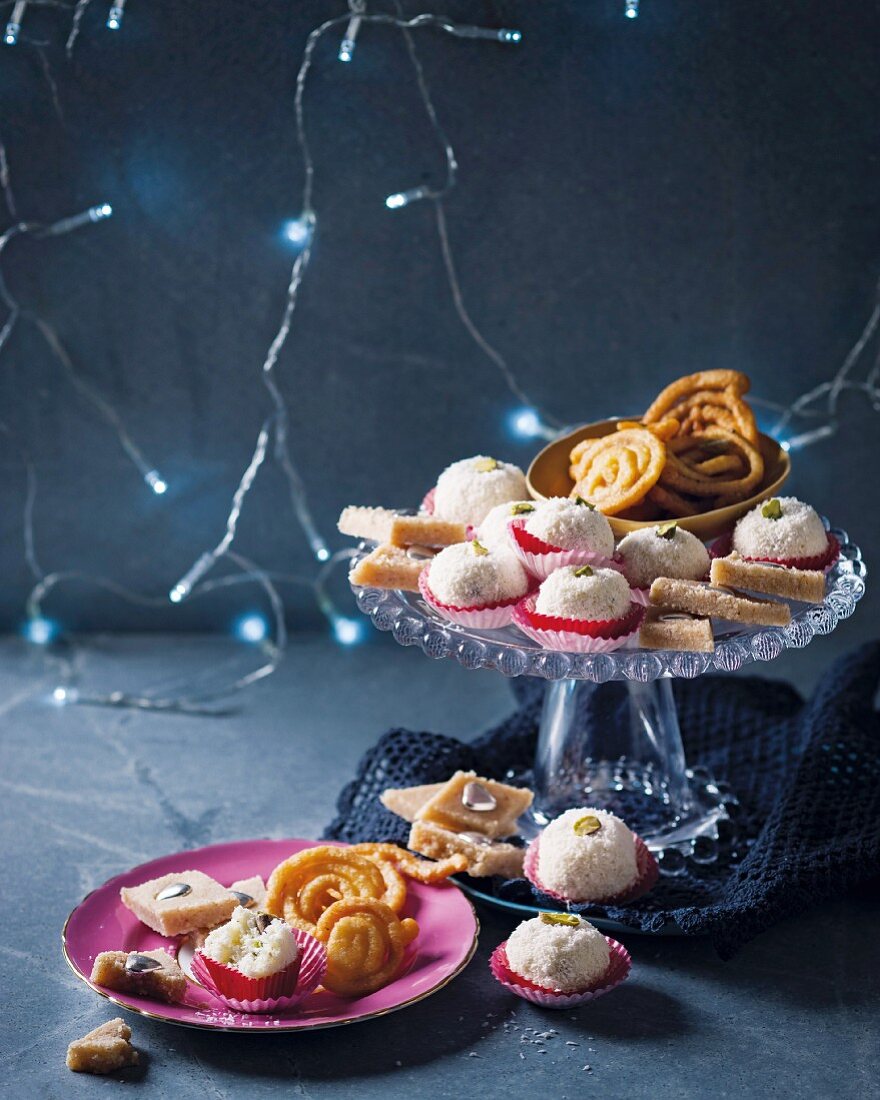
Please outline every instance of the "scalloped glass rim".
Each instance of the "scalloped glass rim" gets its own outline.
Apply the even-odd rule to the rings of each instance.
[[[440,618],[417,593],[354,587],[358,608],[369,617],[378,630],[390,632],[401,646],[418,646],[432,659],[453,658],[469,669],[492,668],[509,677],[529,675],[551,680],[574,678],[601,683],[616,680],[647,682],[663,677],[695,677],[710,670],[733,671],[751,662],[773,660],[787,649],[805,647],[816,635],[829,634],[840,622],[852,615],[865,590],[866,568],[859,549],[844,531],[824,524],[840,540],[841,557],[828,574],[827,594],[820,605],[793,604],[793,618],[787,627],[753,627],[727,623],[716,636],[714,653],[624,648],[608,654],[581,654],[542,650],[512,626],[486,632],[460,627]]]

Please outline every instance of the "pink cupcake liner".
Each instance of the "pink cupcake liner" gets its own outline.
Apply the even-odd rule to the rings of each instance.
[[[588,550],[565,550],[543,541],[525,530],[525,519],[514,518],[508,521],[508,530],[511,536],[510,543],[517,556],[527,570],[539,580],[543,580],[560,568],[573,565],[579,566],[588,565],[598,568],[611,568],[622,572],[621,566],[614,560]]]
[[[592,622],[538,615],[534,610],[535,596],[530,594],[518,601],[513,609],[511,619],[522,632],[545,649],[567,652],[592,653],[609,653],[620,648],[637,634],[646,609],[637,602],[632,602],[628,614],[619,620]],[[576,629],[565,629],[563,624],[572,624]]]
[[[631,597],[633,602],[643,607],[647,607],[650,606],[650,589],[631,586]]]
[[[444,604],[437,600],[429,588],[429,578],[430,566],[425,566],[419,577],[419,587],[421,594],[428,604],[446,619],[458,625],[483,630],[498,629],[511,623],[513,610],[523,597],[516,597],[509,600],[483,606],[462,608]]]
[[[631,888],[607,898],[573,902],[579,905],[593,904],[607,906],[615,906],[627,904],[647,894],[655,885],[659,877],[659,869],[658,864],[640,836],[634,833],[638,878]],[[524,875],[538,890],[567,906],[572,900],[544,885],[538,876],[539,836],[528,845],[524,859]]]
[[[194,953],[191,968],[195,979],[226,1006],[237,1012],[259,1014],[284,1011],[298,1004],[318,986],[325,975],[327,964],[326,949],[322,943],[307,933],[297,928],[290,928],[300,948],[299,959],[284,971],[267,979],[249,979],[234,968],[206,958],[200,950]],[[283,978],[298,964],[298,974],[295,987],[291,992],[273,996],[275,989],[284,985],[283,981],[276,983],[272,979]]]
[[[590,1002],[619,986],[628,977],[631,970],[631,956],[623,945],[609,937],[605,937],[610,950],[610,959],[608,968],[592,987],[583,991],[572,993],[562,993],[542,987],[516,974],[510,967],[506,952],[506,941],[500,943],[490,957],[490,970],[494,978],[516,995],[542,1007],[553,1009],[562,1009],[574,1007]]]
[[[840,555],[840,544],[836,537],[829,532],[827,536],[827,549],[823,554],[810,557],[790,558],[786,559],[778,558],[759,558],[742,555],[744,561],[761,562],[804,570],[823,571],[827,574],[836,563]],[[732,550],[733,534],[729,532],[715,540],[709,547],[709,552],[711,559],[729,556]]]
[[[420,512],[429,515],[433,515],[434,513],[436,487],[428,491],[423,498],[420,508]]]

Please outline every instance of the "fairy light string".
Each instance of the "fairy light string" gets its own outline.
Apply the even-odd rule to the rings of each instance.
[[[340,644],[352,644],[362,635],[362,622],[339,614],[326,588],[331,572],[354,553],[349,549],[332,554],[314,523],[301,476],[290,452],[290,416],[275,371],[292,329],[300,286],[311,258],[317,220],[313,207],[314,163],[305,125],[304,92],[315,49],[323,35],[346,22],[350,61],[357,33],[364,22],[396,27],[405,34],[424,107],[446,156],[446,182],[441,188],[410,189],[399,206],[409,205],[415,194],[439,203],[456,182],[457,164],[454,151],[442,129],[409,30],[430,27],[459,38],[512,43],[520,42],[520,32],[457,24],[440,15],[422,14],[409,19],[366,11],[366,3],[350,0],[349,14],[324,21],[308,35],[298,71],[295,100],[296,136],[303,161],[302,213],[285,227],[285,235],[298,252],[291,269],[282,317],[263,364],[261,376],[274,410],[259,431],[252,457],[234,493],[223,534],[215,546],[202,552],[165,597],[176,604],[237,584],[259,584],[268,600],[274,626],[271,638],[258,616],[248,616],[242,638],[260,643],[268,659],[255,670],[217,688],[170,696],[154,692],[98,694],[81,690],[76,682],[76,662],[65,655],[62,664],[63,680],[52,696],[55,702],[155,710],[218,713],[216,703],[275,671],[286,646],[284,606],[273,582],[308,585]],[[314,579],[267,573],[232,549],[245,500],[270,452],[287,480],[292,509],[320,567]],[[28,484],[24,519],[26,554],[37,582],[28,599],[29,636],[40,645],[55,639],[55,624],[44,615],[44,604],[60,585],[70,583],[93,585],[130,603],[146,607],[162,607],[164,598],[138,593],[110,579],[69,570],[43,574],[37,562],[33,532],[36,485],[35,466],[27,462]],[[168,486],[154,466],[142,458],[112,407],[74,371],[73,364],[52,326],[37,317],[34,321],[73,382],[105,416],[152,491],[162,495]],[[529,401],[503,357],[482,336],[467,312],[455,269],[442,207],[438,207],[438,235],[455,308],[467,331],[498,368],[515,397],[525,403]],[[68,232],[113,211],[99,207],[46,228],[45,236]],[[77,0],[67,44],[68,57],[72,54],[89,0]],[[0,176],[7,207],[14,208],[4,148]],[[207,576],[222,559],[239,571],[216,579]],[[0,284],[14,326],[21,311],[11,295],[7,298],[5,284]],[[111,11],[120,15],[124,4],[114,4]],[[1,252],[13,234],[0,242]],[[64,645],[57,652],[70,652]]]

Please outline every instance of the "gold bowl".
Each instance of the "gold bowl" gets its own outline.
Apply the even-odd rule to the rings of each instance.
[[[676,519],[678,525],[705,541],[729,531],[738,519],[760,502],[775,495],[792,472],[789,454],[771,437],[760,434],[758,444],[766,465],[761,485],[755,493],[743,501],[696,515]],[[625,418],[614,418],[582,426],[548,444],[533,460],[527,472],[528,489],[534,499],[569,496],[574,485],[569,474],[570,452],[575,445],[586,439],[598,438],[613,433],[618,421]],[[620,538],[637,529],[656,525],[659,520],[639,521],[609,516],[609,522],[616,538]]]

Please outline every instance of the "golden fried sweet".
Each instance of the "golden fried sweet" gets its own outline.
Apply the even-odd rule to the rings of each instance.
[[[409,917],[400,920],[395,912],[382,902],[368,898],[346,898],[331,905],[321,916],[313,934],[325,944],[327,952],[327,969],[323,982],[325,988],[340,996],[362,996],[376,991],[394,978],[400,969],[406,947],[418,934],[418,923]]]
[[[388,862],[377,863],[349,849],[332,846],[320,846],[304,850],[284,861],[272,872],[267,887],[266,910],[273,915],[282,917],[288,923],[312,934],[323,912],[341,899],[355,898],[379,900],[393,909],[402,907],[406,897],[405,884],[394,866]]]
[[[607,515],[615,515],[639,503],[656,484],[665,466],[667,453],[665,442],[645,426],[624,429],[594,441],[575,464],[578,476],[571,497],[581,496]]]

